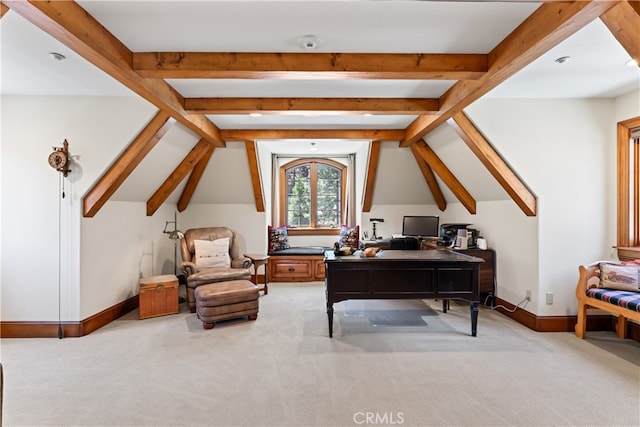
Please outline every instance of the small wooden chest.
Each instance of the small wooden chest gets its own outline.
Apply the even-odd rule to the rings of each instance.
[[[175,275],[163,275],[159,276],[154,276],[140,279],[139,290],[139,315],[140,319],[161,316],[171,314],[175,314],[179,312],[178,279]]]

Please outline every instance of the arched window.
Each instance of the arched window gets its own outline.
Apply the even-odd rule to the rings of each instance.
[[[286,224],[289,229],[297,229],[310,231],[322,229],[327,230],[334,230],[339,229],[345,204],[345,184],[347,167],[341,163],[326,159],[299,159],[280,166],[280,216],[281,224]]]

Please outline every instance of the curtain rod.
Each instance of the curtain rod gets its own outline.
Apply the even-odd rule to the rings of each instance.
[[[349,153],[351,154],[331,155],[317,155],[319,154],[314,155],[310,154],[298,155],[283,155],[273,154],[278,158],[331,158],[349,158],[350,155],[354,155],[357,153]]]

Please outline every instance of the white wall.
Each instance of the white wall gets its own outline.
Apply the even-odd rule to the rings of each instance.
[[[614,125],[611,113],[613,101],[608,99],[580,100],[511,100],[488,99],[479,101],[468,109],[468,114],[489,140],[514,168],[538,197],[538,211],[537,258],[538,284],[532,291],[533,297],[528,309],[538,315],[566,315],[576,313],[575,289],[578,265],[612,256],[612,242],[608,238],[607,231],[609,222],[616,219],[608,215],[606,200],[610,192],[616,192],[608,184],[615,171],[610,168],[610,157],[615,155],[615,139],[611,140],[611,129]],[[545,305],[545,295],[548,291],[554,293],[554,305]],[[523,287],[519,284],[513,290],[515,295],[524,296]]]
[[[174,245],[167,235],[162,233],[166,221],[172,221],[174,217],[174,207],[167,204],[162,205],[152,217],[146,216],[146,203],[109,201],[94,218],[82,218],[81,227],[80,276],[80,319],[84,319],[105,309],[138,294],[139,278],[165,274],[174,274]],[[178,254],[178,266],[181,261]]]
[[[91,274],[83,265],[97,265],[104,253],[91,251],[91,245],[81,241],[82,196],[155,113],[155,108],[137,98],[115,97],[52,97],[2,96],[2,143],[1,147],[2,251],[1,301],[3,321],[57,321],[77,321],[96,313],[120,301],[129,288],[129,283],[108,283],[109,289],[103,289],[105,277]],[[54,146],[61,146],[66,138],[72,155],[71,172],[65,182],[66,198],[59,197],[60,174],[48,166],[47,157]],[[107,235],[101,243],[111,247],[120,247],[118,253],[108,259],[109,269],[121,269],[127,260],[121,249],[132,242],[126,238],[115,241],[112,235]],[[95,217],[106,225],[120,225],[132,221],[127,216],[112,220],[102,211]],[[111,201],[102,209],[109,210]],[[131,238],[137,245],[137,236]],[[125,268],[120,274],[128,275]],[[139,274],[136,267],[134,277]]]

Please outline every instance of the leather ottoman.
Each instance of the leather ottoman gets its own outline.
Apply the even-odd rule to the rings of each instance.
[[[209,329],[214,328],[214,322],[248,316],[248,320],[257,320],[258,308],[259,289],[255,284],[248,280],[234,280],[197,286],[194,292],[196,303],[196,312],[198,317],[203,323],[203,329]]]

